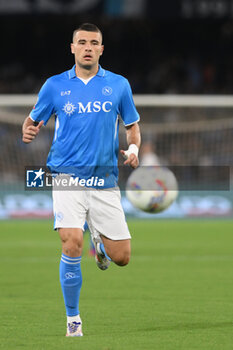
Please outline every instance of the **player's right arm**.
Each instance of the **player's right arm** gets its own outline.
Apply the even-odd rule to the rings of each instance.
[[[22,135],[23,133],[22,139],[24,143],[29,143],[33,141],[38,134],[44,122],[43,120],[39,122],[37,126],[35,126],[35,122],[28,116],[25,120],[22,127]]]
[[[53,93],[53,85],[50,77],[44,84],[40,90],[37,101],[30,114],[25,120],[23,124],[22,131],[23,135],[22,139],[24,143],[29,143],[33,141],[38,134],[42,126],[42,125],[46,125],[50,117],[54,112],[53,97],[52,99]]]

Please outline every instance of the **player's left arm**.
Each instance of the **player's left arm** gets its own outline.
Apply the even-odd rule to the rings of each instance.
[[[126,127],[126,134],[127,142],[129,147],[127,151],[122,150],[120,151],[124,158],[126,158],[125,162],[124,163],[125,165],[129,165],[133,168],[137,168],[139,164],[138,154],[140,145],[141,143],[141,138],[140,129],[138,124],[137,122],[131,125],[127,126]]]

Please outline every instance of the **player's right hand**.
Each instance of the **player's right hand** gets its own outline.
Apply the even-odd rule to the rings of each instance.
[[[38,134],[41,128],[44,123],[43,119],[42,122],[41,120],[37,126],[31,125],[27,126],[24,130],[22,139],[24,143],[29,143],[33,141]]]

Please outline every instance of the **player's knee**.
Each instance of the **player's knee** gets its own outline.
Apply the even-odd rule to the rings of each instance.
[[[117,264],[119,266],[125,266],[129,263],[130,259],[130,257],[126,256],[128,257],[124,257],[120,260],[119,261]]]
[[[81,236],[68,231],[62,233],[61,238],[63,249],[66,255],[71,256],[78,256],[82,254],[82,250],[83,240]]]
[[[119,266],[125,266],[129,263],[130,259],[130,251],[126,251],[122,253],[117,255],[114,260],[115,263]]]

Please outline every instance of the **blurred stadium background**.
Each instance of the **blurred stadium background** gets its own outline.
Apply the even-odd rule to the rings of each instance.
[[[203,184],[197,191],[183,188],[176,202],[168,211],[154,217],[233,217],[233,205],[232,192],[228,189],[220,191],[218,185],[221,180],[221,169],[230,169],[233,163],[233,99],[231,95],[233,88],[233,47],[233,2],[229,0],[166,0],[162,2],[150,0],[12,0],[6,1],[0,0],[1,61],[0,70],[0,138],[1,142],[0,163],[0,218],[52,217],[52,204],[50,192],[25,191],[25,166],[45,165],[47,155],[53,135],[53,120],[42,131],[39,138],[30,145],[24,145],[21,140],[21,124],[30,111],[36,100],[36,95],[44,81],[50,76],[70,68],[73,64],[73,57],[69,51],[72,32],[81,22],[94,22],[103,30],[105,49],[101,64],[105,68],[126,76],[130,82],[141,118],[143,149],[140,155],[142,159],[146,152],[154,153],[153,164],[159,163],[170,167],[179,166],[187,167],[192,184]],[[123,205],[128,216],[153,218],[137,211],[129,204],[123,194]],[[124,131],[121,127],[120,136],[121,147],[125,147]],[[206,168],[210,169],[207,177],[203,175]],[[197,170],[190,173],[193,165]],[[230,177],[226,186],[230,186]],[[206,183],[211,183],[210,187],[206,187]]]

